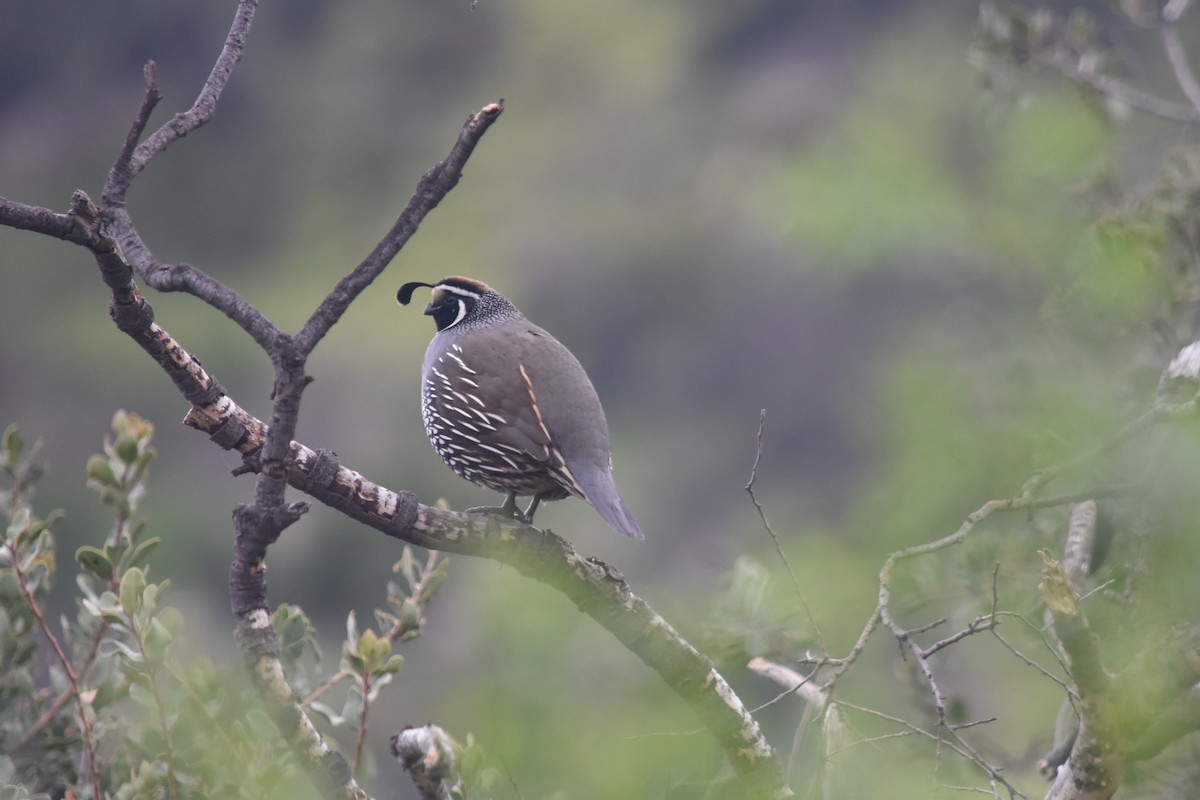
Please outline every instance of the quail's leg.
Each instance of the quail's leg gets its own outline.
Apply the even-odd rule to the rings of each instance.
[[[525,519],[528,523],[532,524],[534,513],[538,507],[541,500],[541,495],[535,495],[526,509],[525,508],[524,515]]]
[[[515,492],[509,492],[501,506],[491,506],[473,507],[466,509],[466,513],[485,514],[497,514],[528,523],[531,518],[527,512],[523,513],[517,506]],[[536,497],[530,508],[536,508],[537,501]]]

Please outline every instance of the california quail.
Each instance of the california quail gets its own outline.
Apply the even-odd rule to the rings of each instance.
[[[407,306],[416,287],[432,287],[432,297],[424,313],[433,317],[437,330],[423,359],[422,414],[428,437],[436,452],[455,473],[471,482],[507,494],[501,511],[517,517],[516,496],[533,497],[524,517],[529,521],[541,500],[557,500],[573,495],[588,501],[615,530],[641,540],[644,535],[620,497],[612,475],[610,440],[605,416],[595,390],[578,360],[549,333],[527,320],[508,300],[481,282],[463,277],[447,277],[434,284],[410,282],[400,288],[396,299]]]

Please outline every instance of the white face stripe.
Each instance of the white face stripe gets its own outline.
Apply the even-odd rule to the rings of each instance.
[[[458,305],[458,311],[454,321],[447,325],[445,329],[451,328],[460,323],[466,315],[467,311],[467,305],[465,301],[459,298],[455,301]]]
[[[450,284],[442,283],[435,288],[443,292],[448,292],[463,297],[467,297],[475,299],[482,297],[481,293],[475,292]]]
[[[446,294],[454,295],[458,306],[458,310],[454,320],[441,330],[447,330],[460,323],[467,314],[467,302],[462,298],[469,298],[476,301],[481,298],[482,294],[448,284],[440,284],[435,287],[433,295],[433,301],[438,304],[444,303]]]

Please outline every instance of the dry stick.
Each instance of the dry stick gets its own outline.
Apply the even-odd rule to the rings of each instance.
[[[997,630],[993,629],[991,633],[1007,650],[1028,666],[1034,669],[1063,688],[1069,698],[1074,699],[1074,689],[1065,681],[1051,672],[1036,661],[1023,653]],[[1068,668],[1052,645],[1047,641],[1043,630],[1033,625],[1021,615],[1010,612],[1000,612],[999,616],[1012,616],[1024,624],[1041,637],[1043,644],[1047,649],[1058,661],[1063,670],[1067,673]]]
[[[993,568],[993,595],[991,612],[987,615],[977,617],[963,629],[927,647],[920,650],[920,657],[927,658],[945,648],[979,632],[994,630],[998,623],[997,608],[998,603],[997,582],[999,567],[999,562]],[[907,631],[909,636],[913,635],[924,631],[920,629]]]
[[[748,493],[765,529],[771,537],[774,547],[790,578],[792,585],[816,638],[821,651],[824,655],[828,650],[823,635],[800,587],[799,582],[781,545],[778,535],[766,518],[765,511],[754,490],[754,486],[763,451],[763,433],[765,424],[766,408],[760,410],[760,416],[756,439],[756,452],[749,480],[744,488]]]
[[[1067,77],[1100,93],[1108,96],[1130,107],[1164,119],[1195,124],[1200,122],[1200,109],[1167,100],[1131,86],[1120,80],[1088,68],[1080,67],[1075,57],[1069,54],[1057,51],[1037,57],[1038,62],[1059,72]]]
[[[1172,23],[1162,27],[1161,34],[1164,48],[1177,83],[1196,111],[1200,113],[1200,85],[1188,61],[1185,48],[1176,27]]]
[[[1074,465],[1082,461],[1081,456],[1036,473],[1026,483],[1017,497],[990,500],[967,516],[955,532],[939,539],[895,552],[889,555],[879,573],[880,590],[878,603],[848,655],[839,659],[823,659],[821,663],[838,666],[823,688],[831,687],[859,657],[871,636],[882,620],[883,609],[889,608],[891,579],[896,564],[900,561],[941,550],[961,543],[981,523],[994,513],[1002,511],[1033,510],[1059,506],[1090,498],[1118,496],[1138,491],[1139,485],[1123,485],[1065,494],[1046,498],[1036,498],[1032,494],[1045,480],[1062,472],[1066,465]],[[1194,408],[1195,400],[1177,406],[1157,408],[1144,414],[1123,428],[1112,439],[1088,452],[1097,454],[1163,416],[1172,416],[1184,407]]]
[[[823,663],[837,666],[821,689],[830,692],[838,680],[858,659],[875,630],[882,622],[912,652],[935,701],[939,719],[939,730],[948,730],[963,749],[971,753],[971,759],[987,771],[991,779],[999,782],[1012,792],[1017,792],[953,730],[946,725],[944,697],[921,649],[911,638],[911,632],[904,629],[893,620],[890,613],[891,582],[895,566],[900,561],[944,549],[962,542],[979,524],[998,511],[1029,510],[1055,506],[1101,496],[1112,496],[1134,491],[1136,487],[1123,486],[1037,499],[1033,493],[1046,481],[1098,454],[1109,450],[1160,418],[1194,409],[1197,400],[1193,399],[1175,406],[1159,405],[1128,424],[1107,440],[1088,452],[1055,466],[1035,473],[1023,486],[1020,494],[1013,498],[991,500],[969,515],[955,532],[940,539],[894,552],[886,560],[879,573],[879,592],[877,605],[847,656],[841,659],[825,659]]]
[[[1163,25],[1161,31],[1164,49],[1166,53],[1177,83],[1194,108],[1200,111],[1200,84],[1188,62],[1185,49],[1176,26],[1189,7],[1191,0],[1170,0],[1163,8],[1161,14]]]
[[[960,749],[952,742],[947,742],[940,735],[928,731],[902,718],[893,716],[876,710],[839,700],[835,700],[834,704],[841,708],[846,708],[896,724],[905,729],[908,733],[918,735],[936,742],[942,743],[954,750],[965,759],[974,760],[968,752]],[[1024,797],[1026,796],[1004,783],[1005,787],[1016,796]],[[865,743],[870,740],[862,740],[848,746],[855,746]]]

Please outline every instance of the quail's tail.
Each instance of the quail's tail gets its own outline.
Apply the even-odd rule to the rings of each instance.
[[[620,496],[610,471],[601,472],[597,470],[584,482],[585,498],[599,513],[612,528],[619,532],[639,540],[644,539],[644,534]]]
[[[619,532],[638,540],[644,539],[644,535],[631,513],[619,496],[615,496],[613,500],[596,504],[595,508],[608,523],[612,527]]]
[[[637,539],[646,539],[630,512],[626,507],[617,490],[617,482],[612,479],[612,469],[597,468],[595,469],[576,469],[574,476],[577,481],[576,486],[583,489],[583,499],[587,501],[614,530]]]

